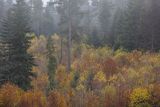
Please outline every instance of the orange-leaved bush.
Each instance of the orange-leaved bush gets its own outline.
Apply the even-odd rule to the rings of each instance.
[[[19,106],[17,107],[47,107],[46,98],[43,94],[42,92],[38,91],[29,91],[27,92],[26,92],[23,94],[19,103]]]
[[[14,85],[8,83],[4,85],[3,85],[0,90],[0,107],[17,107],[20,101],[21,97],[23,93],[23,91],[21,89]]]
[[[48,97],[48,107],[67,107],[67,103],[65,98],[64,95],[63,96],[60,92],[56,91],[52,91],[52,93],[51,91]]]
[[[90,93],[87,93],[85,100],[85,107],[100,107],[100,101],[99,97],[92,92],[88,92]]]

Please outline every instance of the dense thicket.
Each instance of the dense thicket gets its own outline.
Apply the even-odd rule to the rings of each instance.
[[[159,99],[160,97],[160,58],[160,53],[155,53],[143,52],[139,51],[127,52],[121,49],[113,52],[111,48],[105,47],[98,48],[96,49],[90,46],[85,44],[80,45],[75,45],[72,51],[73,55],[73,59],[71,72],[66,72],[65,64],[58,64],[56,69],[54,72],[54,61],[49,61],[48,50],[48,44],[52,45],[45,36],[42,36],[32,39],[32,44],[29,50],[29,52],[36,58],[35,61],[37,65],[33,67],[33,72],[37,72],[37,77],[32,81],[33,89],[29,91],[25,92],[16,86],[12,84],[7,84],[3,85],[0,89],[0,107],[36,107],[34,106],[42,107],[53,107],[54,104],[57,107],[116,107],[159,107],[160,103]],[[60,47],[59,40],[59,36],[55,35],[51,38],[55,47],[50,49],[54,49],[54,54],[56,57],[59,53],[58,47]],[[47,86],[51,86],[50,89],[46,96],[46,91],[48,90]],[[56,80],[56,88],[54,83],[53,84]],[[62,59],[65,60],[66,56]],[[47,65],[52,65],[50,67]],[[52,68],[52,70],[47,68]]]

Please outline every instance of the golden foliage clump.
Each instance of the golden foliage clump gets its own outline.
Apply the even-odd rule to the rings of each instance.
[[[73,79],[73,72],[72,71],[69,73],[66,72],[66,67],[63,65],[59,65],[57,68],[55,76],[55,81],[58,83],[57,88],[63,90],[63,91],[67,91],[70,90],[71,86],[71,82]]]
[[[126,67],[130,65],[130,64],[129,60],[127,56],[128,56],[128,53],[124,51],[122,50],[124,49],[119,49],[116,51],[115,51],[114,55],[115,53],[114,57],[119,67]]]
[[[42,92],[38,91],[31,91],[25,92],[16,86],[11,84],[5,84],[5,86],[4,84],[0,90],[0,107],[47,107],[46,103],[46,99]]]
[[[21,89],[14,85],[7,83],[5,86],[4,84],[0,90],[0,107],[18,107],[18,105],[21,99],[22,94],[24,93]]]
[[[63,96],[60,92],[56,91],[53,91],[49,93],[48,100],[48,107],[54,107],[52,106],[57,107],[68,107],[67,104],[67,102],[64,95]]]
[[[147,102],[149,101],[151,96],[150,95],[150,94],[146,88],[138,88],[134,89],[130,95],[130,107],[151,107],[151,105]]]
[[[32,56],[33,54],[34,59],[34,63],[37,65],[33,67],[32,70],[37,76],[37,78],[33,78],[32,84],[34,88],[35,89],[37,90],[38,89],[44,92],[45,92],[47,88],[46,88],[48,84],[48,77],[47,70],[48,72],[47,66],[48,62],[47,57],[47,39],[46,37],[42,35],[38,37],[37,38],[34,34],[33,36],[34,38],[32,39],[30,49],[29,47],[28,51]]]
[[[84,107],[100,107],[101,102],[100,104],[100,98],[92,92],[88,92],[90,93],[86,93],[85,100],[84,104],[85,103]]]
[[[94,80],[96,80],[100,82],[104,82],[105,84],[106,80],[106,77],[104,73],[105,72],[100,71],[98,72],[97,72],[94,78]]]
[[[47,72],[40,71],[42,70],[37,66],[35,67],[33,67],[32,71],[36,73],[37,75],[37,77],[32,79],[32,86],[33,86],[35,90],[40,90],[44,92],[46,92],[46,91],[48,84],[49,80],[48,82],[48,76]]]
[[[42,92],[38,91],[27,91],[29,92],[25,92],[22,96],[20,100],[19,107],[47,107],[46,99]]]
[[[82,51],[78,53],[82,53],[81,54],[77,56],[79,56],[78,59],[74,60],[73,65],[75,69],[77,69],[82,72],[87,71],[91,71],[95,72],[103,70],[101,68],[101,62],[103,62],[103,60],[110,56],[111,56],[112,51],[111,50],[111,49],[107,47],[99,48],[95,49],[87,45],[83,45],[83,47],[81,47],[81,48]]]
[[[70,99],[70,107],[104,107],[102,106],[103,104],[101,100],[100,96],[99,96],[92,91],[85,92],[81,91],[76,91],[74,94]]]

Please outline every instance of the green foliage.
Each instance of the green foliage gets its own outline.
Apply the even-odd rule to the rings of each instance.
[[[73,80],[71,82],[71,86],[72,88],[76,88],[78,84],[80,76],[80,73],[79,72],[75,72],[74,75]]]
[[[30,40],[32,39],[29,34],[26,34],[30,32],[29,23],[30,21],[29,16],[29,8],[27,4],[26,4],[24,0],[17,0],[16,3],[12,9],[10,10],[6,19],[4,22],[1,34],[2,41],[1,42],[2,47],[0,48],[1,50],[1,56],[0,56],[2,60],[0,60],[5,62],[3,63],[1,61],[1,65],[2,69],[0,73],[1,73],[2,77],[0,77],[3,81],[0,83],[3,84],[7,81],[16,84],[23,89],[26,90],[29,88],[31,88],[31,77],[35,76],[34,75],[32,72],[33,61],[33,57],[29,54],[28,54],[27,50],[30,46]],[[4,67],[3,64],[7,64]]]
[[[55,49],[52,38],[50,37],[49,36],[48,40],[47,44],[48,43],[47,45],[48,53],[47,57],[48,55],[48,68],[49,82],[49,90],[53,90],[54,89],[56,84],[55,79],[55,74],[57,65],[57,61],[54,54],[55,54]]]
[[[86,83],[86,88],[88,91],[92,91],[93,89],[93,82],[95,74],[94,73],[90,71],[87,76],[86,82],[85,85]]]

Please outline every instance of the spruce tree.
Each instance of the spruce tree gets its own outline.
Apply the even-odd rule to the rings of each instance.
[[[110,0],[101,0],[100,5],[100,10],[99,17],[100,25],[102,34],[103,38],[102,36],[102,41],[105,45],[107,42],[110,46],[112,44],[111,41],[112,41],[111,38],[113,37],[109,36],[110,34],[111,20],[110,20],[112,15],[111,12],[112,7],[110,2],[108,1]]]
[[[23,89],[26,90],[31,87],[31,77],[35,76],[34,75],[32,72],[32,67],[34,64],[32,55],[28,54],[27,51],[27,50],[30,46],[30,42],[31,38],[28,33],[30,32],[29,21],[30,23],[29,16],[29,8],[27,4],[26,4],[24,0],[17,0],[16,3],[11,10],[10,9],[7,17],[6,19],[8,20],[4,20],[0,37],[1,37],[1,45],[6,47],[0,47],[1,54],[2,54],[0,59],[5,60],[6,63],[5,66],[3,66],[4,62],[0,63],[1,68],[0,75],[6,78],[3,79],[1,76],[0,78],[6,81],[1,82],[1,84],[6,83],[4,82],[9,82],[13,83],[17,85]]]
[[[8,38],[11,36],[11,19],[10,21],[11,15],[10,17],[8,13],[8,15],[4,20],[3,18],[2,26],[0,34],[0,85],[2,85],[6,82],[10,80],[11,73],[10,73],[13,63],[11,62],[9,62],[10,56],[10,51],[12,38]]]
[[[49,36],[48,41],[47,48],[48,52],[47,56],[48,54],[47,58],[48,56],[48,68],[49,82],[48,88],[49,90],[53,90],[54,89],[56,84],[55,79],[55,74],[56,70],[57,62],[56,58],[54,54],[55,54],[55,49],[52,38],[50,37]]]
[[[4,15],[4,7],[5,3],[4,0],[1,0],[0,3],[0,21],[1,19]]]
[[[148,41],[146,42],[150,44],[149,45],[148,48],[149,46],[150,50],[155,51],[159,51],[160,47],[160,15],[159,11],[160,7],[160,1],[158,0],[153,0],[155,1],[151,1],[150,4],[151,5],[147,15],[148,16],[146,21],[147,25],[148,23],[147,28],[148,26],[147,31],[144,32],[148,33],[146,35],[148,39],[149,37],[150,42]],[[148,34],[150,35],[147,35]]]
[[[120,44],[123,48],[130,50],[133,50],[139,48],[139,41],[140,33],[141,23],[142,5],[143,1],[135,0],[130,0],[128,4],[128,7],[127,8],[121,16],[121,19],[119,19],[120,22],[118,23],[117,32],[120,32],[117,34],[119,38]]]
[[[33,30],[38,36],[44,32],[42,32],[43,28],[43,23],[42,25],[43,19],[42,20],[43,16],[43,4],[42,0],[30,0],[33,1],[31,3],[32,9],[33,7],[32,16],[32,28]]]

